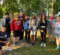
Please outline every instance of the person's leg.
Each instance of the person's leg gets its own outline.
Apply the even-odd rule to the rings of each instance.
[[[27,42],[27,31],[25,29],[25,39]]]
[[[35,34],[33,39],[35,40],[33,42],[35,43],[35,41],[36,36]]]
[[[43,43],[44,41],[43,47],[46,47],[46,33],[43,33],[44,37],[43,39],[44,39]]]
[[[43,36],[44,36],[42,32],[41,34],[41,42],[43,42]]]
[[[56,45],[57,45],[56,49],[59,49],[59,41],[58,43],[59,39],[60,38],[56,38]]]
[[[28,37],[28,42],[30,42],[30,31],[28,31],[28,36],[27,39]]]
[[[53,34],[53,39],[52,40],[54,45],[55,43],[55,36]]]
[[[13,44],[17,43],[16,42],[16,39],[18,31],[14,31],[13,35],[14,34],[13,40]]]
[[[16,41],[16,37],[13,37],[13,42],[15,45]]]
[[[42,34],[44,35],[44,43],[46,43],[46,33]]]
[[[59,46],[60,44],[60,37],[58,43],[59,41]]]
[[[42,47],[44,43],[43,42],[44,39],[43,38],[44,36],[42,32],[41,35],[41,45]]]
[[[7,41],[6,46],[9,47],[11,43],[10,41]]]
[[[31,35],[31,39],[33,45],[34,42],[34,35]]]
[[[51,45],[51,39],[52,35],[51,37],[52,31],[50,30],[52,29],[48,30],[49,42]]]
[[[49,41],[51,44],[51,34],[49,34]]]
[[[3,55],[3,52],[0,48],[0,55]]]
[[[25,31],[20,30],[20,34],[21,32],[20,36],[20,40],[23,40],[24,32]]]
[[[36,30],[36,34],[35,39],[37,42],[37,31],[39,30]]]

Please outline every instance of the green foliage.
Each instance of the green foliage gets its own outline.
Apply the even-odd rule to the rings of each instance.
[[[31,15],[33,13],[39,14],[46,13],[47,5],[48,3],[49,5],[49,9],[50,7],[50,0],[4,0],[3,5],[2,3],[2,8],[4,8],[3,11],[3,13],[8,12],[12,14],[19,11],[21,9],[23,9],[24,13],[28,14],[26,15]]]
[[[0,18],[4,17],[3,16],[3,12],[1,6],[0,8]]]
[[[57,0],[54,4],[54,14],[57,14],[60,10],[60,0]]]

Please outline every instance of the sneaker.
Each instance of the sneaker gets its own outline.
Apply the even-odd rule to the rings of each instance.
[[[60,49],[59,47],[56,47],[56,50]]]
[[[41,48],[43,45],[43,43],[41,43]]]
[[[46,44],[44,43],[43,47],[46,47]]]

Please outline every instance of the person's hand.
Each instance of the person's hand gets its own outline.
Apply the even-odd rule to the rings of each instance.
[[[56,24],[57,23],[53,23],[52,28],[54,28]]]
[[[41,32],[44,32],[42,29]]]
[[[2,43],[6,44],[8,42],[5,41]]]
[[[13,31],[11,31],[11,35],[13,35]]]

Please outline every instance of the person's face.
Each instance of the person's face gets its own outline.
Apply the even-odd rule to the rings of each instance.
[[[52,14],[49,16],[54,17],[54,15]]]
[[[38,16],[41,18],[41,15]]]
[[[20,16],[24,15],[23,14],[23,11],[20,11]]]
[[[25,20],[29,19],[27,18],[29,17],[25,16]]]
[[[35,19],[34,15],[32,15],[32,19]]]
[[[60,22],[60,18],[58,16],[57,18],[57,22]]]
[[[43,14],[43,18],[42,16],[43,22],[45,20],[45,16]]]
[[[20,19],[19,18],[17,14],[14,18],[16,20]]]
[[[45,17],[43,14],[42,18],[44,19]]]
[[[5,15],[6,19],[10,18],[9,17],[9,15]]]
[[[2,27],[2,32],[5,32],[6,30],[6,28],[4,27]]]

